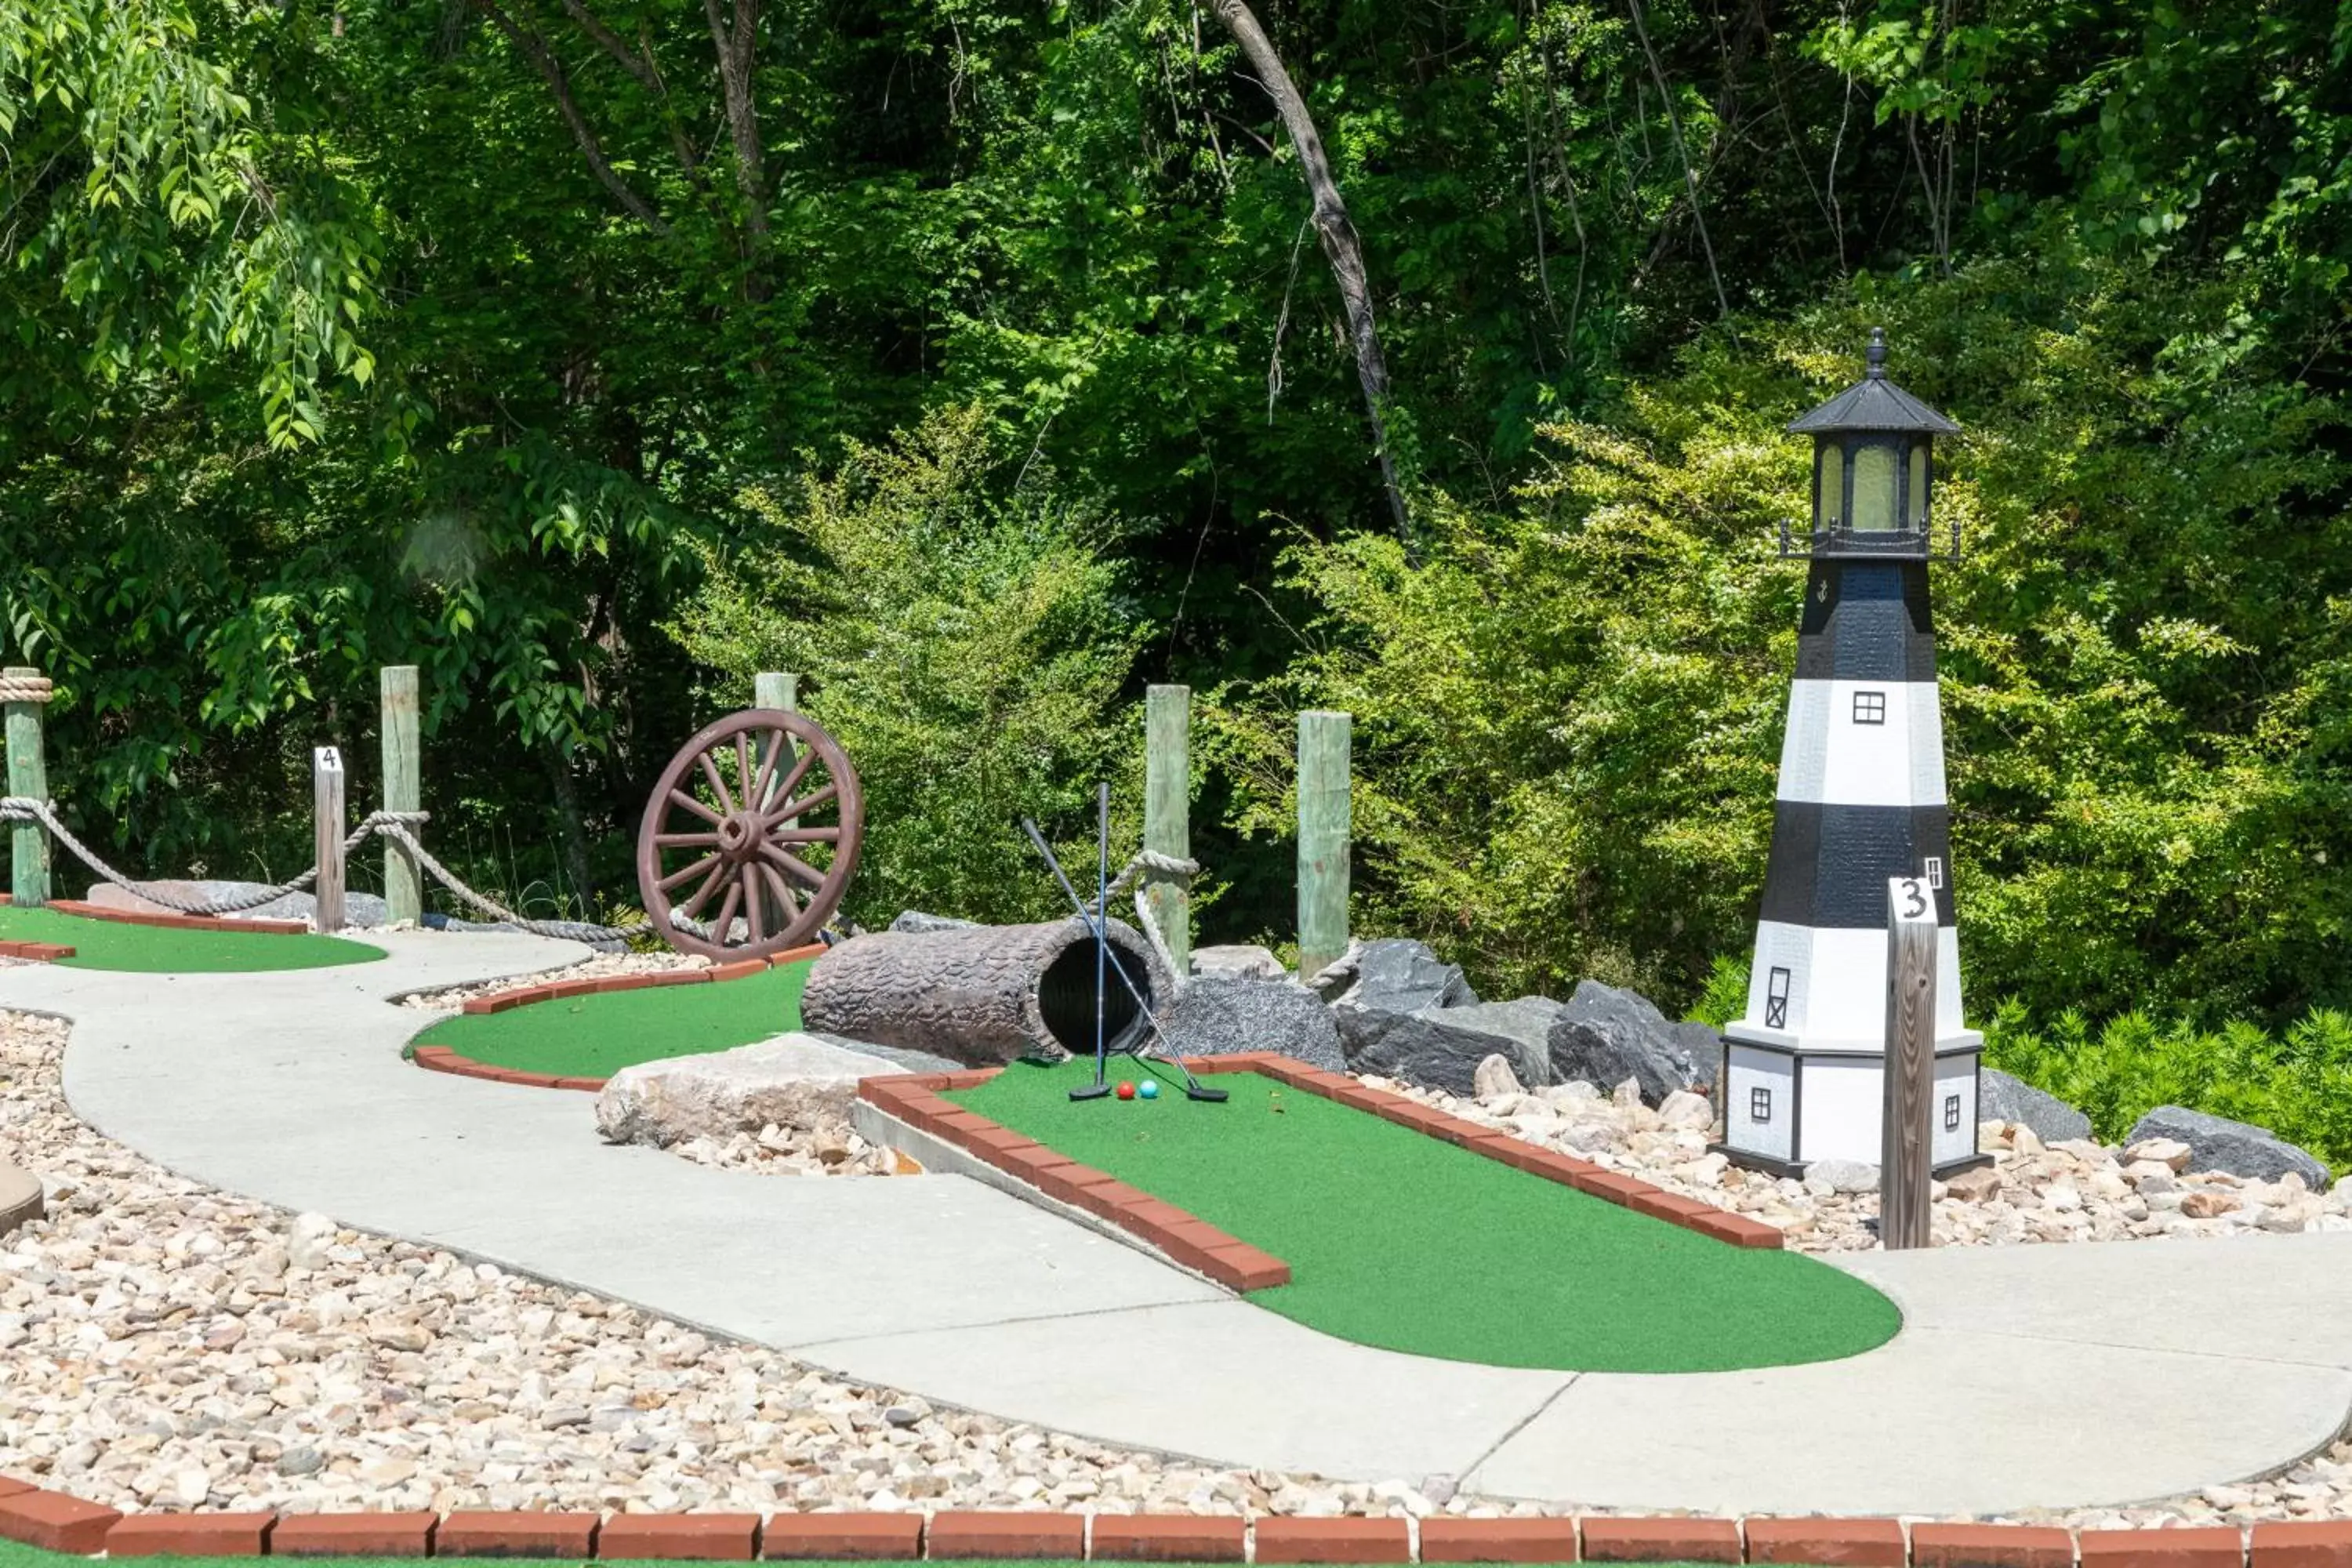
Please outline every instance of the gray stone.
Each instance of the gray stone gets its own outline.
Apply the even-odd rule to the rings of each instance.
[[[1643,1101],[1654,1107],[1678,1089],[1711,1095],[1720,1057],[1719,1036],[1707,1025],[1668,1022],[1654,1005],[1637,994],[1587,980],[1580,983],[1552,1027],[1548,1041],[1549,1081],[1580,1080],[1614,1086],[1629,1079],[1636,1081]]]
[[[1302,975],[1297,978],[1327,1003],[1337,1002],[1357,981],[1364,943],[1360,940],[1351,938],[1347,948],[1340,956],[1312,975]]]
[[[727,1051],[667,1058],[626,1067],[611,1078],[595,1099],[597,1129],[608,1142],[664,1147],[687,1138],[760,1131],[769,1125],[807,1130],[823,1121],[848,1121],[857,1080],[898,1070],[861,1049],[845,1049],[806,1033],[794,1032]]]
[[[1377,1012],[1412,1014],[1476,1005],[1480,1000],[1457,965],[1444,963],[1426,944],[1409,939],[1382,939],[1363,943],[1358,955],[1354,980],[1338,998],[1338,1004]]]
[[[2047,1144],[2091,1137],[2093,1126],[2088,1117],[2073,1106],[2004,1072],[1988,1068],[1979,1071],[1979,1119],[2025,1124]]]
[[[2300,1175],[2310,1190],[2326,1191],[2330,1178],[2326,1165],[2308,1152],[2286,1142],[2265,1129],[2168,1104],[2152,1110],[2136,1122],[2125,1142],[2127,1146],[2156,1139],[2169,1139],[2188,1145],[2191,1152],[2187,1170],[2217,1171],[2253,1179],[2274,1181],[2290,1173]]]
[[[874,1058],[880,1065],[869,1070],[869,1076],[877,1076],[894,1068],[911,1073],[928,1074],[965,1070],[965,1064],[949,1058],[916,1049],[879,1044],[817,1031],[807,1031],[811,1037],[841,1049]]]
[[[1559,1006],[1538,997],[1524,1001],[1412,1013],[1341,1005],[1332,1009],[1349,1070],[1391,1078],[1460,1096],[1475,1095],[1480,1065],[1491,1057],[1501,1055],[1522,1084],[1551,1082],[1546,1044],[1551,1021],[1541,1009]]]
[[[1191,954],[1192,973],[1196,976],[1207,975],[1228,978],[1281,981],[1288,978],[1287,971],[1273,952],[1264,946],[1250,944],[1212,945],[1196,949]]]
[[[1345,1070],[1347,1064],[1332,1013],[1313,993],[1296,984],[1219,975],[1194,975],[1181,987],[1173,1002],[1160,1016],[1161,1049],[1183,1057],[1271,1051],[1326,1070]]]
[[[1853,1194],[1877,1191],[1880,1184],[1880,1173],[1877,1164],[1862,1162],[1832,1159],[1815,1161],[1804,1167],[1807,1184],[1826,1183],[1834,1193]]]
[[[920,932],[972,928],[980,923],[975,921],[909,910],[900,912],[890,923],[888,930],[897,932]]]
[[[307,1477],[317,1473],[323,1466],[323,1457],[316,1447],[299,1446],[285,1450],[276,1463],[275,1469],[279,1476],[290,1479]]]
[[[1509,1058],[1497,1052],[1481,1060],[1474,1070],[1474,1091],[1481,1100],[1524,1094],[1525,1087],[1518,1079]]]

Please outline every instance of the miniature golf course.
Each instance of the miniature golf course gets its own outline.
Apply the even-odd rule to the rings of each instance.
[[[1092,1078],[1091,1061],[1048,1067],[1022,1063],[950,1099],[1076,1161],[1106,1171],[1290,1263],[1293,1283],[1249,1293],[1250,1302],[1339,1338],[1412,1353],[1494,1365],[1598,1372],[1714,1372],[1839,1359],[1884,1344],[1900,1326],[1896,1308],[1863,1280],[1793,1252],[1738,1248],[1504,1165],[1375,1116],[1248,1072],[1203,1079],[1232,1095],[1223,1105],[1187,1101],[1170,1074],[1157,1100],[1069,1101],[1067,1089]],[[1141,1076],[1123,1059],[1114,1078]]]
[[[308,933],[229,931],[123,922],[73,915],[48,909],[0,906],[0,941],[55,943],[75,948],[75,956],[54,961],[68,967],[148,973],[244,973],[325,967],[373,962],[386,956],[381,949],[352,941]]]
[[[639,1062],[734,1048],[801,1027],[799,999],[814,960],[777,967],[746,978],[599,994],[534,1003],[498,1014],[465,1015],[436,1024],[415,1037],[412,1046],[441,1046],[486,1065],[563,1077],[604,1078]]]

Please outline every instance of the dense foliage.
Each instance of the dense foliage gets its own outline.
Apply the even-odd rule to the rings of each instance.
[[[864,913],[900,900],[1034,910],[1004,817],[1030,810],[1075,840],[1095,774],[1132,785],[1139,686],[1175,679],[1219,694],[1204,723],[1199,846],[1227,883],[1211,935],[1280,937],[1289,922],[1282,821],[1290,709],[1335,701],[1358,714],[1363,921],[1425,933],[1505,989],[1600,973],[1686,1004],[1744,939],[1761,862],[1799,574],[1772,554],[1804,469],[1779,424],[1851,376],[1863,327],[1890,325],[1901,379],[1964,422],[1942,504],[1969,529],[1969,558],[1937,573],[1972,1006],[2008,1001],[2053,1041],[2067,1010],[2273,1028],[2347,996],[2346,307],[2352,268],[2352,117],[2342,16],[2322,0],[2188,6],[2106,0],[1807,0],[1777,9],[1706,0],[1265,0],[1255,9],[1305,93],[1363,243],[1391,382],[1386,421],[1415,520],[1411,552],[1390,528],[1334,282],[1310,231],[1297,154],[1212,8],[1168,0],[0,0],[0,654],[56,676],[51,778],[69,818],[140,868],[246,875],[301,864],[307,750],[338,740],[367,773],[379,665],[425,666],[432,835],[480,880],[589,910],[628,901],[627,830],[668,752],[771,660],[800,667],[808,705],[852,738],[878,803]]]

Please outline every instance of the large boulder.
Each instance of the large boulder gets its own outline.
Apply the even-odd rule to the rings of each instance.
[[[2092,1137],[2093,1126],[2087,1115],[2063,1100],[2000,1070],[1987,1068],[1979,1074],[1979,1120],[2020,1123],[2031,1129],[2045,1144]]]
[[[1256,944],[1225,944],[1194,948],[1190,956],[1191,972],[1194,976],[1283,981],[1290,977],[1279,958],[1269,949]]]
[[[1426,944],[1409,939],[1383,939],[1361,943],[1355,951],[1355,977],[1336,1000],[1339,1005],[1388,1013],[1413,1014],[1478,1004],[1480,1000],[1458,965],[1444,963]]]
[[[2330,1179],[2326,1164],[2309,1152],[2282,1140],[2266,1129],[2168,1104],[2153,1109],[2136,1122],[2125,1141],[2126,1147],[2152,1140],[2171,1140],[2189,1148],[2187,1170],[2224,1172],[2245,1178],[2273,1181],[2291,1172],[2300,1175],[2311,1192],[2326,1192]]]
[[[848,1121],[858,1079],[908,1070],[878,1057],[796,1031],[727,1051],[667,1058],[630,1066],[613,1075],[595,1099],[597,1129],[608,1142],[667,1146],[683,1139],[761,1131],[771,1125],[803,1130]]]
[[[1712,1096],[1720,1059],[1720,1037],[1710,1026],[1667,1021],[1655,1006],[1636,993],[1587,980],[1580,983],[1551,1028],[1548,1041],[1549,1082],[1581,1080],[1606,1087],[1634,1079],[1643,1100],[1654,1108],[1677,1089]]]
[[[1324,1070],[1345,1071],[1347,1063],[1331,1011],[1313,993],[1294,983],[1221,974],[1194,974],[1160,1016],[1161,1047],[1181,1058],[1269,1050]]]
[[[233,900],[260,893],[268,885],[245,881],[213,879],[153,879],[143,885],[182,900]],[[289,893],[256,906],[231,911],[220,918],[268,920],[312,920],[316,913],[316,899],[310,891]],[[110,882],[99,881],[91,885],[84,901],[98,907],[142,913],[174,913],[173,908],[140,896]],[[345,891],[345,919],[348,925],[363,927],[381,926],[387,921],[387,908],[382,896],[357,890]]]
[[[1515,1002],[1403,1012],[1345,1005],[1333,1008],[1349,1071],[1375,1074],[1465,1097],[1476,1094],[1479,1066],[1488,1058],[1501,1055],[1522,1084],[1533,1086],[1553,1082],[1548,1057],[1548,1041],[1561,1005],[1543,998],[1524,998]]]

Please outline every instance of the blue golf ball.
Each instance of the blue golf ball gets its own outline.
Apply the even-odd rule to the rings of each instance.
[[[1139,1097],[1144,1100],[1154,1100],[1159,1097],[1160,1086],[1155,1080],[1146,1079],[1139,1084],[1137,1090]]]

